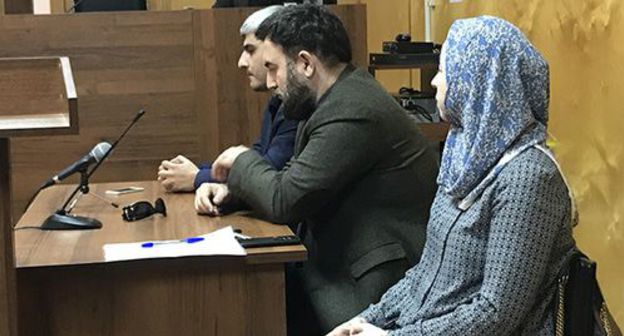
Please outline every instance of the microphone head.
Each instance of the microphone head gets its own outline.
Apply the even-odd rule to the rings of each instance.
[[[90,153],[90,155],[94,158],[96,162],[99,162],[108,152],[111,148],[111,144],[107,142],[101,142],[95,146]]]

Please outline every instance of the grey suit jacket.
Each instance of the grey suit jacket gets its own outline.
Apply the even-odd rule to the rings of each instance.
[[[419,132],[414,122],[367,72],[349,65],[337,81],[319,101],[317,108],[308,119],[301,122],[297,133],[294,156],[283,170],[277,171],[252,150],[244,153],[235,160],[228,179],[228,185],[232,194],[251,206],[257,214],[273,222],[285,223],[301,221],[307,226],[304,242],[309,252],[308,260],[300,270],[305,292],[324,331],[355,315],[370,303],[379,299],[383,292],[402,277],[406,269],[418,262],[424,245],[425,229],[431,204],[436,190],[437,160],[431,146]]]

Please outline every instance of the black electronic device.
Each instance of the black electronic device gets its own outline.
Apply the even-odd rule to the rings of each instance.
[[[406,87],[402,87],[399,92],[395,97],[400,106],[404,108],[415,121],[421,123],[427,123],[440,122],[440,117],[436,107],[435,94],[432,92],[421,92],[421,91]]]
[[[87,171],[88,165],[79,171],[81,176],[80,183],[70,195],[61,208],[52,215],[47,218],[40,228],[43,230],[65,230],[88,229],[98,229],[102,227],[102,223],[97,219],[79,216],[70,215],[70,213],[79,198],[73,198],[81,191],[81,195],[89,193],[88,179],[115,148],[119,142],[145,113],[145,109],[141,109],[122,133],[112,145],[108,149],[91,170]]]
[[[386,53],[397,54],[424,54],[431,53],[435,52],[437,47],[434,43],[428,42],[412,42],[410,34],[399,34],[395,37],[395,41],[386,41],[382,42],[382,51]]]
[[[419,54],[432,53],[434,49],[434,44],[429,42],[411,42],[399,41],[401,42],[393,41],[386,41],[382,42],[382,51],[386,53],[401,54]]]
[[[237,236],[236,239],[240,243],[242,247],[247,248],[258,247],[275,246],[292,245],[296,245],[301,243],[299,237],[295,235],[287,235],[285,236],[259,237],[244,238]]]

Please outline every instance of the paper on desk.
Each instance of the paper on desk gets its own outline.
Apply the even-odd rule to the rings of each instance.
[[[130,260],[154,258],[162,258],[192,256],[227,255],[236,256],[245,256],[246,252],[236,240],[232,228],[228,226],[208,234],[197,236],[205,239],[202,241],[190,244],[182,242],[176,243],[168,243],[162,244],[162,242],[170,242],[170,240],[164,241],[151,241],[128,243],[106,244],[103,246],[105,261],[113,261]],[[152,247],[148,248],[142,247],[142,243],[152,242],[156,244]]]

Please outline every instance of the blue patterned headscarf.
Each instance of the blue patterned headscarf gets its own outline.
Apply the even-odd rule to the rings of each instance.
[[[545,141],[548,116],[549,84],[548,64],[517,27],[499,18],[484,16],[475,18],[456,21],[451,27],[444,46],[447,89],[445,104],[446,112],[451,125],[443,153],[438,183],[444,192],[458,200],[460,208],[468,208],[494,179],[506,162],[505,157]]]

